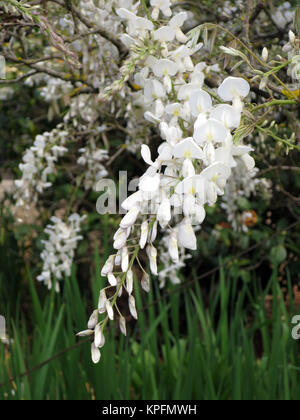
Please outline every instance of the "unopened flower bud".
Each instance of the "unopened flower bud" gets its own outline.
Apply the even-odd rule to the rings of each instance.
[[[110,256],[103,267],[101,272],[101,276],[105,277],[106,276],[111,272],[113,271],[114,263],[114,256]]]
[[[132,207],[126,215],[125,215],[120,224],[120,227],[124,229],[131,227],[135,222],[139,214],[140,210],[141,209],[137,206],[133,206],[135,207]]]
[[[153,275],[157,275],[158,274],[157,263],[157,252],[156,248],[152,245],[149,245],[146,250],[149,260],[150,265],[150,269]]]
[[[88,322],[88,328],[89,330],[93,330],[97,324],[98,322],[98,310],[94,310]]]
[[[168,251],[169,249],[169,254],[173,262],[176,263],[179,261],[178,241],[176,232],[172,232],[171,236],[170,234],[169,246]]]
[[[90,329],[86,330],[80,332],[76,334],[79,337],[85,337],[90,336],[95,332],[92,330],[88,330]]]
[[[133,295],[130,295],[129,298],[129,306],[130,312],[133,317],[133,318],[138,319],[137,311],[136,310],[135,297],[134,299]]]
[[[128,270],[127,274],[126,275],[126,289],[128,294],[131,295],[133,290],[133,274],[132,270]]]
[[[100,314],[106,312],[106,306],[105,306],[107,298],[106,297],[105,291],[106,290],[102,289],[99,296],[98,305],[98,310]]]
[[[150,291],[150,276],[146,273],[144,273],[141,281],[141,286],[145,292],[146,291],[148,294]]]
[[[127,335],[126,325],[126,321],[124,317],[122,315],[119,320],[119,326],[122,334],[125,336]]]
[[[147,221],[146,221],[142,223],[141,228],[141,235],[139,244],[141,249],[145,249],[144,248],[147,242],[149,228],[148,223]]]
[[[94,343],[92,343],[91,351],[92,359],[93,363],[95,364],[99,363],[101,357],[101,353],[99,349],[99,348],[96,347]]]
[[[292,45],[296,44],[295,43],[296,37],[293,31],[291,29],[289,32],[289,40]]]
[[[107,300],[106,303],[106,308],[107,314],[110,320],[113,320],[114,318],[114,312],[111,304],[109,300]]]
[[[121,254],[122,260],[121,266],[122,270],[124,273],[128,270],[129,264],[129,256],[127,247],[124,247]]]
[[[111,273],[109,273],[108,276],[108,282],[109,282],[112,287],[113,285],[113,287],[117,285],[117,280],[115,276]]]
[[[265,46],[262,51],[262,58],[264,62],[267,62],[269,54],[268,50]]]
[[[94,343],[97,348],[102,348],[104,346],[105,342],[105,338],[100,324],[97,324],[96,328],[95,326],[95,336]]]

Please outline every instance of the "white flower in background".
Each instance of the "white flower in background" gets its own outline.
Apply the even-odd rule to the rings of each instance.
[[[79,152],[81,155],[77,162],[81,165],[86,167],[85,177],[84,182],[84,186],[86,190],[95,189],[98,181],[103,178],[107,176],[108,172],[103,164],[108,158],[108,152],[103,149],[98,149],[96,146],[95,140],[91,139],[89,143],[86,147],[79,150]]]
[[[171,5],[171,1],[169,0],[150,0],[150,3],[153,8],[152,14],[151,15],[153,20],[157,20],[159,16],[160,10],[166,18],[172,16],[172,12],[170,7]]]
[[[268,201],[269,201],[271,184],[270,180],[257,177],[258,170],[254,169],[249,172],[241,158],[237,156],[235,157],[236,165],[232,170],[232,174],[228,181],[224,195],[222,198],[221,207],[226,211],[229,224],[234,230],[241,231],[246,231],[248,230],[247,226],[243,223],[243,215],[242,211],[239,207],[239,200],[242,198],[249,198],[261,191]]]
[[[184,248],[192,250],[196,250],[197,248],[197,243],[196,236],[195,234],[192,226],[188,219],[187,220],[183,220],[183,222],[179,225],[178,230],[178,245]]]
[[[284,2],[283,4],[278,7],[272,17],[276,23],[281,29],[285,29],[292,22],[294,18],[294,14],[292,6],[290,2]]]
[[[60,125],[51,132],[46,132],[42,135],[36,136],[33,146],[26,151],[23,157],[23,162],[18,166],[22,173],[22,178],[15,181],[16,189],[15,198],[18,207],[29,204],[33,201],[37,201],[37,195],[52,186],[52,183],[48,181],[48,176],[56,172],[55,165],[59,158],[65,155],[68,150],[65,146],[68,138],[68,132],[64,130],[64,126]]]
[[[82,222],[85,220],[85,216],[80,217],[78,214],[73,214],[68,218],[67,222],[63,222],[60,218],[54,217],[50,219],[52,223],[46,227],[45,232],[49,237],[48,240],[43,240],[42,242],[44,249],[41,254],[41,258],[43,262],[43,271],[37,278],[37,280],[43,282],[50,290],[56,280],[55,287],[58,292],[60,288],[59,282],[66,276],[71,276],[71,269],[78,243],[83,238],[80,234]]]
[[[177,41],[182,42],[180,43],[185,43],[189,40],[188,39],[181,29],[188,16],[186,12],[182,12],[177,14],[170,20],[169,25],[169,26],[175,30],[176,37]]]

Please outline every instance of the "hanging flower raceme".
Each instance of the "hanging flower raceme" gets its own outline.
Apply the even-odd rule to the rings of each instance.
[[[100,361],[100,349],[104,342],[98,338],[108,321],[118,317],[121,331],[126,334],[125,320],[118,307],[118,297],[127,292],[129,309],[133,317],[137,318],[133,286],[133,267],[136,260],[145,274],[140,285],[147,291],[149,290],[149,278],[146,267],[142,267],[139,257],[140,252],[145,252],[149,262],[149,269],[153,276],[159,276],[162,285],[168,276],[166,267],[160,274],[159,265],[161,259],[166,263],[166,252],[171,263],[172,270],[184,266],[184,261],[189,255],[184,251],[197,249],[197,238],[195,233],[204,221],[206,215],[205,206],[217,204],[218,196],[224,195],[226,185],[236,164],[236,158],[245,162],[245,168],[253,169],[253,161],[249,154],[251,148],[243,146],[236,147],[233,142],[232,130],[239,127],[243,105],[242,101],[249,93],[249,83],[241,78],[226,78],[218,90],[219,101],[232,102],[232,105],[219,103],[214,104],[214,99],[204,88],[204,65],[194,65],[191,56],[201,48],[201,44],[194,46],[189,42],[181,29],[187,17],[186,12],[181,12],[172,17],[167,25],[160,26],[159,16],[171,17],[170,1],[152,0],[151,15],[156,27],[145,17],[140,17],[124,9],[117,10],[118,15],[126,22],[128,35],[135,38],[134,25],[138,21],[144,26],[140,38],[134,42],[139,46],[144,36],[148,46],[152,46],[153,55],[149,56],[135,67],[134,81],[141,85],[135,96],[139,104],[143,107],[145,119],[157,127],[163,141],[154,160],[147,144],[141,147],[142,158],[149,167],[139,181],[138,190],[123,202],[122,207],[127,211],[114,238],[115,253],[109,257],[100,273],[108,279],[109,286],[100,292],[98,308],[92,314],[88,327],[81,335],[94,335],[94,341],[92,345],[92,357],[94,362]],[[167,239],[163,250],[155,242],[160,229]]]
[[[81,217],[75,213],[68,217],[67,223],[59,218],[55,217],[50,218],[52,223],[47,226],[45,233],[50,237],[46,240],[42,241],[44,249],[41,255],[43,262],[43,272],[38,276],[37,280],[43,282],[51,290],[55,280],[55,287],[58,292],[60,287],[59,282],[66,276],[71,276],[71,269],[76,249],[79,241],[83,239],[80,233],[82,223],[85,219],[85,215]]]

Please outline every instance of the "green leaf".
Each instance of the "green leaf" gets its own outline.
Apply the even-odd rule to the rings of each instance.
[[[240,197],[238,200],[238,205],[240,209],[245,210],[249,210],[251,209],[251,205],[248,199],[244,197]]]
[[[279,245],[272,248],[270,256],[271,261],[275,263],[275,264],[279,264],[283,262],[287,257],[287,251],[283,245]]]

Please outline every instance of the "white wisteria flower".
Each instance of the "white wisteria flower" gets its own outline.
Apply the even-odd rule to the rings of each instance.
[[[220,86],[218,89],[218,95],[226,102],[232,101],[233,105],[236,109],[241,111],[243,107],[243,103],[241,99],[245,98],[249,94],[250,90],[250,86],[248,82],[242,78],[228,77]]]
[[[43,240],[42,242],[44,249],[41,254],[41,258],[43,261],[43,271],[37,278],[37,280],[43,282],[50,290],[52,287],[56,279],[55,286],[57,292],[60,288],[59,282],[65,276],[71,276],[71,269],[76,249],[79,241],[84,238],[79,234],[81,229],[80,226],[86,217],[75,213],[68,217],[67,223],[58,218],[53,216],[51,219],[52,224],[49,224],[45,230],[45,233],[49,236],[49,240]]]
[[[153,8],[152,12],[152,16],[151,14],[153,20],[157,20],[159,16],[160,10],[166,18],[172,16],[171,5],[171,1],[169,0],[151,0],[150,3]]]
[[[190,256],[185,250],[197,250],[196,233],[206,218],[206,207],[215,205],[219,196],[223,196],[233,168],[241,161],[246,169],[252,170],[255,161],[250,155],[251,147],[234,145],[232,131],[240,126],[243,99],[249,94],[249,85],[245,79],[230,77],[224,80],[217,91],[221,99],[232,104],[215,104],[214,97],[204,89],[205,73],[211,70],[205,63],[194,64],[192,57],[203,44],[192,45],[182,31],[182,27],[188,16],[186,12],[179,11],[166,23],[165,18],[171,17],[170,0],[152,0],[150,13],[155,25],[145,18],[139,17],[136,10],[117,9],[117,13],[125,21],[127,33],[130,37],[130,49],[141,48],[143,36],[152,52],[134,67],[132,78],[136,88],[134,95],[137,106],[141,108],[146,122],[157,129],[162,140],[156,153],[144,142],[140,148],[142,159],[148,167],[138,181],[138,190],[121,203],[126,212],[113,239],[116,252],[108,258],[101,272],[107,279],[113,294],[108,300],[105,288],[100,291],[97,311],[105,316],[100,323],[102,327],[119,313],[119,325],[122,333],[126,335],[126,322],[117,305],[118,298],[124,289],[129,296],[128,303],[132,317],[137,318],[134,294],[134,265],[137,260],[144,274],[140,283],[145,291],[150,291],[150,279],[139,258],[139,252],[146,252],[151,274],[158,277],[162,286],[169,277],[174,283],[179,281],[175,271],[185,265],[185,260]],[[97,325],[97,339],[93,351],[94,361],[100,357],[97,349],[100,342],[99,329]],[[138,39],[134,26],[139,21],[142,31]],[[157,241],[160,229],[163,238]],[[121,271],[115,271],[115,266],[121,266]],[[164,18],[160,24],[160,12]],[[164,268],[159,271],[161,261]]]

